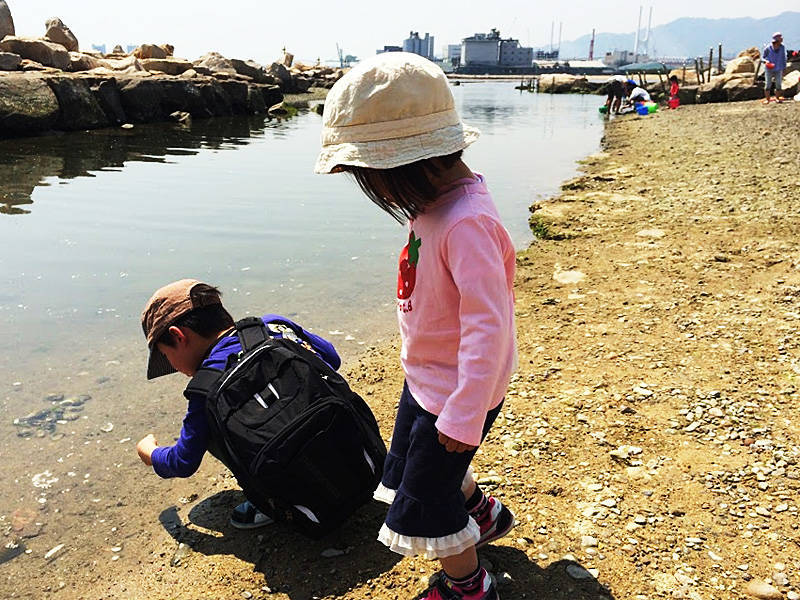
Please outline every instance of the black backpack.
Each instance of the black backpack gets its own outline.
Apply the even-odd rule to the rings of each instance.
[[[262,512],[277,520],[289,519],[296,529],[312,537],[320,537],[339,525],[358,508],[368,502],[381,479],[386,450],[373,414],[362,398],[350,389],[344,378],[305,345],[301,330],[289,331],[281,338],[271,337],[261,318],[249,317],[236,322],[236,329],[243,351],[230,356],[225,371],[202,367],[190,381],[184,395],[205,395],[207,417],[211,432],[210,452],[232,471],[247,498]]]

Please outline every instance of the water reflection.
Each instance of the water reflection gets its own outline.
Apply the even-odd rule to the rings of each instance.
[[[120,171],[128,161],[167,163],[170,156],[196,155],[201,149],[224,150],[247,144],[249,139],[263,134],[266,128],[280,126],[277,121],[266,122],[263,117],[239,117],[198,120],[190,126],[155,124],[137,126],[133,129],[108,129],[31,138],[0,140],[0,213],[10,215],[28,214],[32,211],[25,206],[33,204],[32,196],[37,187],[51,185],[50,178],[67,180],[79,177],[93,177],[96,171]]]

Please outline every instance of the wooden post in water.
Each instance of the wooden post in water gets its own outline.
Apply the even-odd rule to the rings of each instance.
[[[695,58],[695,67],[698,83],[699,84],[704,83],[703,76],[703,71],[702,58]]]
[[[721,42],[718,46],[718,71],[721,75],[722,71],[722,46]]]
[[[708,74],[708,80],[710,83],[712,75],[713,57],[713,47],[711,47],[709,53]]]

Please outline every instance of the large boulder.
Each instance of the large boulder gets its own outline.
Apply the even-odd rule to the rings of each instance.
[[[751,73],[755,73],[755,62],[748,56],[740,56],[728,62],[725,68],[725,74]]]
[[[276,78],[278,83],[282,88],[290,83],[292,78],[291,74],[287,67],[280,63],[276,62],[271,64],[267,70],[269,74]]]
[[[248,84],[241,81],[231,80],[219,81],[219,83],[223,90],[230,100],[231,110],[232,114],[239,115],[248,114]]]
[[[720,75],[712,78],[711,81],[699,86],[697,92],[697,104],[721,102],[729,101],[729,91],[735,85],[733,84],[725,89],[727,83],[740,80],[744,83],[736,84],[736,89],[743,89],[748,86],[752,85],[752,74],[730,74],[726,75]]]
[[[761,51],[756,47],[751,47],[747,49],[742,51],[738,55],[738,57],[749,57],[754,63],[761,59]]]
[[[20,56],[16,54],[7,52],[0,52],[0,71],[14,71],[18,69],[22,60]]]
[[[166,49],[161,46],[150,44],[142,44],[133,51],[132,55],[139,59],[165,59],[168,55]]]
[[[793,71],[783,76],[782,83],[783,91],[782,95],[787,97],[792,96],[800,92],[800,71]]]
[[[110,122],[104,111],[91,91],[88,82],[76,77],[56,77],[48,77],[47,82],[57,99],[60,109],[59,117],[55,125],[57,129],[67,131],[93,129],[109,126]]]
[[[763,97],[764,93],[763,86],[754,84],[751,76],[744,78],[729,79],[722,87],[722,91],[726,94],[727,100],[732,102],[739,101],[755,100]]]
[[[51,18],[46,21],[45,25],[46,27],[45,40],[61,45],[69,51],[77,52],[79,48],[78,40],[70,29],[58,18]]]
[[[209,52],[193,62],[193,66],[207,69],[213,72],[235,74],[236,70],[233,65],[232,61],[216,52]]]
[[[188,112],[193,117],[204,118],[212,115],[207,105],[201,90],[192,80],[159,78],[144,79],[134,78],[121,83],[120,88],[121,101],[125,113],[132,122],[147,122],[168,120],[170,114],[177,111]]]
[[[14,22],[7,4],[6,0],[0,0],[0,41],[7,35],[15,36],[15,31]]]
[[[20,74],[0,77],[0,137],[5,137],[22,134],[29,134],[49,130],[56,123],[59,113],[59,106],[55,95],[45,81],[38,76]]]
[[[148,59],[143,59],[139,61],[145,70],[150,71],[156,71],[172,75],[179,75],[193,68],[192,63],[184,59],[170,57],[161,59],[152,58]]]
[[[263,66],[251,60],[244,61],[237,59],[230,59],[231,64],[237,73],[251,78],[254,82],[268,84],[276,83],[275,78],[267,73]]]
[[[262,85],[264,86],[259,86],[263,96],[266,107],[270,107],[283,101],[283,95],[278,85]]]
[[[14,36],[6,36],[0,43],[0,51],[8,52],[16,54],[25,59],[28,59],[43,65],[56,68],[62,70],[68,70],[70,66],[70,56],[68,52],[62,45],[37,39]]]
[[[69,52],[70,60],[70,64],[69,71],[74,72],[88,71],[102,66],[101,61],[97,58],[88,54],[76,52]]]

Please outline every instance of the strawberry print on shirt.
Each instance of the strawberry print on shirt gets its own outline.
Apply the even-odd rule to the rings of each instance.
[[[421,237],[417,239],[413,230],[409,234],[408,242],[401,252],[399,260],[399,267],[397,288],[398,308],[406,312],[411,311],[411,296],[414,290],[416,282],[416,272],[419,259],[419,250],[422,243]]]

